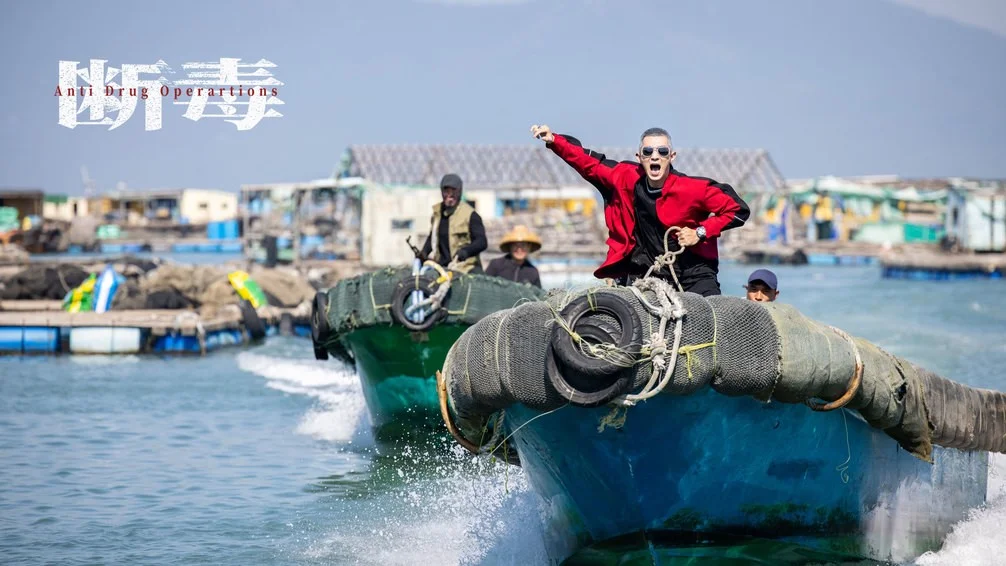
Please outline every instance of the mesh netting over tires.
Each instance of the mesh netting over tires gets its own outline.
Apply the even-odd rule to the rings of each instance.
[[[874,427],[882,430],[916,456],[931,462],[932,444],[968,450],[1006,452],[1006,393],[972,388],[934,375],[869,343],[805,317],[789,304],[752,302],[738,297],[675,294],[684,310],[676,364],[659,394],[686,395],[708,386],[722,394],[791,403],[845,400],[844,407],[858,411]],[[570,403],[589,407],[569,393],[568,385],[584,382],[576,367],[596,369],[598,365],[592,356],[603,356],[617,365],[608,378],[612,384],[628,375],[634,392],[653,385],[653,352],[662,348],[668,358],[673,348],[674,320],[669,321],[659,348],[653,340],[661,321],[640,299],[642,295],[651,306],[658,302],[657,294],[649,289],[638,296],[631,288],[601,286],[575,292],[552,292],[544,300],[493,313],[467,330],[449,352],[443,370],[453,415],[463,436],[476,439],[492,414],[517,402],[543,412]],[[583,311],[583,303],[599,305],[598,296],[607,294],[619,297],[634,309],[644,336],[639,344],[596,345],[596,335],[625,336],[608,308],[586,313],[570,328],[568,314]],[[565,365],[555,353],[557,338],[575,332],[588,363]],[[860,382],[854,387],[858,358],[861,363]],[[580,337],[581,323],[590,329]]]
[[[437,276],[436,272],[418,277],[412,275],[412,267],[405,266],[382,269],[341,280],[328,290],[322,292],[325,296],[322,329],[316,337],[317,344],[335,356],[348,362],[353,361],[340,340],[347,334],[358,328],[402,324],[393,313],[395,296],[409,296],[400,289],[429,291],[437,286],[431,283]],[[515,307],[521,303],[540,300],[546,293],[538,287],[482,274],[466,274],[454,272],[449,289],[442,302],[440,312],[428,316],[435,318],[435,324],[473,324],[494,312]]]

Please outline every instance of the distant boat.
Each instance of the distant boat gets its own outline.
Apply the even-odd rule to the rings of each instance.
[[[360,380],[372,423],[379,437],[398,437],[419,430],[443,430],[438,408],[435,373],[442,365],[449,349],[468,327],[492,312],[512,307],[524,301],[537,301],[545,294],[540,288],[485,275],[454,272],[428,262],[423,265],[381,269],[339,281],[331,288],[316,295],[312,320],[312,332],[316,358],[327,359],[330,354],[355,367]]]
[[[805,318],[791,306],[723,296],[706,298],[645,283],[637,287],[598,287],[497,313],[480,321],[462,335],[437,377],[442,413],[453,436],[472,452],[492,455],[520,465],[545,503],[546,541],[551,560],[579,564],[691,564],[694,558],[746,559],[776,564],[872,559],[903,561],[937,548],[952,526],[985,501],[989,451],[1006,452],[1006,416],[993,409],[1006,406],[1006,394],[969,388],[933,375],[860,340]]]

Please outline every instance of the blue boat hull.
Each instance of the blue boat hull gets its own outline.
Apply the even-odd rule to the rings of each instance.
[[[815,412],[802,405],[764,404],[749,398],[726,397],[710,390],[689,396],[661,395],[628,410],[622,428],[598,428],[611,409],[566,406],[544,416],[520,404],[507,409],[505,421],[531,485],[547,501],[547,545],[551,559],[609,563],[595,555],[613,544],[625,559],[628,541],[644,549],[638,552],[643,564],[676,564],[680,556],[702,556],[713,546],[736,547],[740,539],[770,546],[784,540],[793,543],[779,557],[800,548],[827,555],[901,561],[937,548],[952,525],[986,500],[988,453],[968,453],[936,447],[932,466],[911,456],[885,434],[867,425],[854,411]],[[690,548],[670,548],[691,541]]]

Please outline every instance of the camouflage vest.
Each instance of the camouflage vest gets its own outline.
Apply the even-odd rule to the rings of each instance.
[[[469,229],[471,216],[476,210],[463,199],[448,218],[449,224],[449,250],[453,258],[461,248],[471,243],[472,239]],[[431,220],[431,245],[432,249],[430,259],[439,262],[439,244],[438,239],[440,222],[442,218],[442,203],[437,203],[433,208],[433,214]],[[457,270],[466,273],[473,269],[479,260],[478,255],[466,259]]]

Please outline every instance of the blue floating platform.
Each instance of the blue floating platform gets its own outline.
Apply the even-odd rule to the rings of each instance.
[[[887,266],[881,271],[884,278],[920,281],[953,281],[986,279],[991,280],[1000,280],[1004,278],[1004,273],[1000,270],[991,271],[973,270],[959,271],[953,270],[895,267]]]
[[[839,263],[836,256],[832,254],[825,254],[813,253],[811,254],[807,254],[807,264],[821,266],[825,265],[835,265]]]
[[[198,354],[202,352],[199,337],[189,335],[174,335],[170,334],[156,338],[151,351],[158,353],[191,353]],[[227,346],[242,345],[245,341],[245,335],[241,330],[228,329],[216,331],[207,332],[205,338],[206,351],[211,352]]]
[[[14,327],[6,326],[0,328],[0,353],[44,353],[48,354],[60,352],[60,329],[47,327]]]

